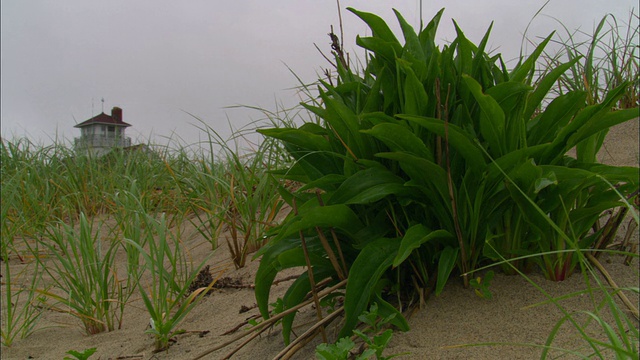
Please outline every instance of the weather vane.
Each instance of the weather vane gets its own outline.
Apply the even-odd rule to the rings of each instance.
[[[101,98],[102,106],[102,111],[104,114],[104,98]]]

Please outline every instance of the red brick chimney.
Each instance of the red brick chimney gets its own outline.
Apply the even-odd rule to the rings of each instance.
[[[118,107],[113,107],[111,113],[112,118],[118,122],[122,122],[122,109]]]

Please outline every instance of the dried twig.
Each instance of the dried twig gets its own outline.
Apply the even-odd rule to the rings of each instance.
[[[345,279],[347,273],[348,275],[348,270],[340,244],[334,229],[330,227],[330,230],[334,244],[335,245],[342,264],[342,269],[337,264],[337,260],[335,259],[335,255],[329,246],[324,234],[317,226],[317,230],[324,247],[326,243],[325,249],[328,253],[329,257],[341,280]],[[316,196],[320,206],[324,206],[320,191],[316,190]]]
[[[344,311],[344,307],[341,307],[336,310],[310,328],[308,330],[293,341],[284,349],[273,358],[275,360],[283,359],[288,359],[298,350],[307,343],[312,340],[315,335],[319,329],[324,329],[324,326],[331,322]]]
[[[229,335],[236,332],[237,331],[242,327],[246,325],[248,325],[250,320],[254,320],[260,317],[259,313],[255,315],[251,316],[241,323],[237,325],[233,328],[223,333],[222,335]]]
[[[598,268],[609,284],[615,291],[615,292],[622,301],[632,313],[636,319],[640,320],[640,316],[638,308],[634,305],[620,289],[610,275],[602,265],[592,254],[586,253],[586,257],[590,260],[592,264]]]
[[[340,41],[333,31],[333,26],[331,26],[331,32],[328,34],[331,39],[331,47],[333,51],[332,52],[337,58],[340,62],[340,63],[345,69],[349,69],[348,64]]]
[[[297,311],[301,308],[313,303],[313,300],[307,300],[272,317],[258,324],[251,329],[244,332],[224,343],[216,346],[196,356],[194,360],[200,359],[241,339],[249,335],[254,332],[266,327],[274,324],[281,319],[286,316]],[[347,281],[343,280],[335,285],[318,293],[318,297],[321,298],[346,285]]]
[[[462,234],[460,227],[458,214],[457,211],[457,204],[454,192],[451,172],[449,143],[449,135],[448,104],[451,87],[450,88],[450,83],[447,90],[447,95],[444,106],[444,116],[441,112],[442,103],[440,97],[440,82],[438,78],[436,78],[436,85],[437,111],[439,119],[444,120],[445,139],[445,158],[447,174],[447,180],[453,216],[455,230],[458,240],[460,249],[461,261],[464,285],[465,289],[469,287],[469,279],[467,274],[469,266],[466,251]]]
[[[309,281],[312,295],[316,310],[319,324],[322,322],[322,312],[319,299],[317,294],[317,290],[312,267],[311,264],[305,238],[301,230],[300,229],[299,235],[301,242],[306,264],[307,268]],[[298,214],[295,198],[294,197],[293,204],[293,210],[296,217]],[[325,343],[327,340],[326,334],[322,326],[321,331]]]

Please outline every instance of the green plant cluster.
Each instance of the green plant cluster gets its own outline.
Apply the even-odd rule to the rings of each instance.
[[[553,34],[540,43],[533,53],[508,70],[500,55],[490,55],[486,51],[490,28],[477,46],[470,42],[456,23],[457,36],[450,44],[439,47],[434,40],[442,10],[418,33],[396,12],[404,40],[403,45],[382,19],[374,14],[348,9],[368,25],[373,36],[356,38],[356,43],[367,51],[366,67],[355,72],[336,59],[338,79],[319,80],[319,96],[304,105],[314,117],[298,128],[284,127],[260,130],[263,135],[280,140],[295,162],[277,171],[277,175],[303,184],[295,193],[281,187],[282,196],[294,210],[274,234],[273,238],[256,256],[263,256],[256,277],[256,298],[262,315],[267,319],[270,288],[277,273],[286,268],[310,265],[311,272],[302,274],[283,297],[285,309],[300,303],[316,282],[328,279],[334,283],[349,277],[344,296],[345,319],[339,337],[349,336],[358,323],[358,318],[373,300],[389,313],[394,311],[384,294],[395,294],[399,300],[433,289],[440,294],[453,272],[463,275],[466,287],[470,284],[467,274],[482,265],[506,258],[515,269],[528,270],[536,264],[550,280],[563,280],[573,272],[584,249],[588,249],[601,233],[592,231],[603,211],[622,205],[618,194],[626,195],[638,188],[638,169],[600,165],[595,158],[609,127],[637,117],[638,109],[611,111],[630,86],[626,81],[611,89],[600,103],[588,105],[586,91],[569,91],[543,104],[554,84],[578,59],[552,67],[543,77],[536,77],[536,63]],[[284,338],[288,341],[293,314],[283,320]],[[395,325],[405,329],[405,322],[396,320]],[[576,158],[566,153],[576,147]]]
[[[233,236],[227,242],[234,251],[231,261],[238,267],[244,266],[248,254],[263,245],[264,231],[272,225],[281,203],[273,182],[267,171],[271,166],[270,151],[262,150],[242,156],[231,148],[210,128],[205,128],[209,136],[209,152],[191,153],[188,148],[151,147],[130,151],[116,149],[102,157],[80,156],[61,142],[50,146],[38,146],[25,139],[1,142],[0,153],[2,182],[1,193],[1,232],[0,253],[3,270],[1,341],[3,345],[11,346],[16,338],[23,338],[35,331],[44,309],[53,309],[79,319],[86,333],[91,334],[119,329],[124,321],[123,314],[132,296],[140,295],[154,325],[149,331],[156,337],[156,349],[166,348],[169,338],[178,331],[176,327],[206,292],[198,290],[190,294],[186,292],[203,264],[194,264],[183,240],[184,226],[190,224],[216,249],[221,229],[227,228]],[[126,271],[119,271],[117,259],[126,258]],[[20,271],[12,271],[15,261],[21,262]],[[226,151],[215,149],[217,143]]]
[[[392,314],[385,318],[379,317],[377,304],[373,303],[368,311],[363,312],[358,318],[365,326],[364,330],[354,330],[354,334],[363,341],[367,348],[355,357],[356,360],[361,360],[370,359],[375,356],[376,360],[388,360],[406,354],[394,354],[390,356],[384,356],[383,353],[392,337],[393,333],[392,329],[383,329],[396,315]],[[349,358],[356,345],[348,336],[340,339],[333,344],[322,343],[316,347],[316,358],[319,360],[345,360]]]

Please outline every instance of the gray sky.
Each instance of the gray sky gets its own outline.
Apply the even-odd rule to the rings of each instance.
[[[27,136],[38,142],[50,143],[55,136],[71,139],[80,133],[72,126],[102,112],[102,97],[106,114],[114,105],[123,108],[123,120],[134,125],[126,131],[136,142],[150,139],[162,143],[165,136],[181,137],[183,143],[190,144],[204,137],[194,125],[198,122],[185,112],[194,114],[225,136],[230,134],[229,123],[236,129],[262,117],[259,112],[224,107],[241,104],[276,110],[276,102],[289,106],[300,101],[292,87],[298,84],[287,65],[306,82],[312,82],[327,64],[314,47],[315,42],[327,55],[330,50],[328,34],[331,24],[338,31],[337,5],[335,0],[226,1],[198,0],[183,1],[119,0],[1,0],[1,137]],[[423,1],[423,17],[426,23],[440,8],[446,8],[438,34],[441,44],[454,38],[451,18],[455,19],[469,38],[477,44],[491,22],[495,21],[489,46],[510,59],[518,53],[525,27],[545,1],[483,0]],[[533,22],[527,36],[534,38],[547,35],[556,28],[564,34],[556,18],[570,29],[580,28],[588,33],[605,14],[612,13],[620,20],[627,21],[633,5],[637,8],[637,0],[552,0]],[[368,34],[366,26],[345,8],[349,6],[381,15],[401,39],[391,7],[396,8],[417,30],[419,26],[419,0],[403,1],[354,1],[342,0],[345,48],[356,55],[355,36]]]

